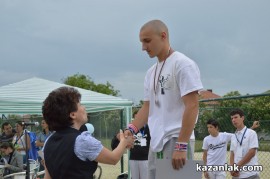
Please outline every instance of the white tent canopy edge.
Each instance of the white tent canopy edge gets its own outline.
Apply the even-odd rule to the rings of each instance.
[[[41,110],[43,102],[50,92],[57,88],[64,86],[70,86],[63,84],[43,79],[34,77],[26,80],[11,84],[0,87],[0,114],[42,114]],[[132,101],[118,97],[107,95],[76,87],[75,88],[82,94],[81,103],[85,106],[88,113],[104,111],[122,109],[126,112],[127,119],[131,119],[131,115]]]

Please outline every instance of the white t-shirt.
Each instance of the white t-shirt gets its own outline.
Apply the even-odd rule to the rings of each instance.
[[[247,154],[249,150],[254,148],[258,149],[258,142],[257,133],[253,130],[246,127],[244,127],[241,131],[237,131],[232,137],[230,151],[233,151],[234,153],[234,162],[237,163]],[[244,172],[243,170],[240,174],[239,178],[246,178],[254,175],[259,173],[256,171],[250,171]],[[257,151],[256,150],[256,154],[247,164],[246,162],[245,166],[250,165],[258,165]],[[242,141],[242,145],[240,146],[241,141]],[[246,129],[246,133],[245,131]],[[244,137],[243,135],[244,133]],[[242,139],[243,137],[243,141]]]
[[[207,165],[223,165],[227,162],[226,161],[227,145],[233,135],[234,134],[223,132],[219,132],[218,136],[214,137],[210,135],[204,138],[203,143],[202,149],[205,150],[207,150]]]
[[[182,98],[185,95],[194,91],[198,91],[203,88],[200,77],[200,72],[195,62],[190,59],[183,54],[179,52],[174,52],[166,59],[164,66],[162,62],[157,64],[157,70],[156,68],[156,64],[151,67],[147,72],[144,83],[144,100],[150,102],[149,110],[148,123],[150,129],[151,141],[150,147],[152,151],[157,152],[161,151],[165,143],[173,137],[178,137],[182,124],[182,119],[185,108]],[[156,95],[154,89],[154,77],[155,81]],[[159,105],[157,105],[155,101],[158,101]],[[163,65],[162,71],[160,72],[162,65]],[[155,70],[156,72],[156,78],[155,75]]]
[[[26,147],[25,134],[25,132],[23,132],[23,134],[19,137],[16,136],[18,135],[14,135],[12,143],[14,144],[14,146],[18,145],[17,146],[18,147],[15,147],[16,148],[19,147],[18,148],[25,149],[23,150],[17,151],[18,153],[22,155],[26,155],[26,150],[25,152]]]

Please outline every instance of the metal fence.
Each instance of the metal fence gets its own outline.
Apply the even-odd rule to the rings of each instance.
[[[253,121],[258,120],[260,124],[260,127],[254,130],[257,132],[259,143],[259,148],[257,152],[258,159],[259,165],[263,166],[263,171],[260,172],[260,177],[263,179],[268,179],[270,175],[270,111],[270,94],[261,94],[259,95],[249,95],[245,96],[231,97],[207,100],[201,100],[200,104],[201,108],[200,109],[198,122],[195,129],[196,142],[195,155],[195,159],[203,160],[202,159],[203,152],[202,147],[203,139],[208,135],[207,126],[207,120],[211,119],[215,119],[219,122],[220,126],[220,132],[227,132],[234,133],[236,129],[232,124],[230,116],[230,111],[235,108],[241,108],[245,114],[245,118],[244,122],[247,127],[252,127]],[[230,142],[227,149],[227,161],[229,164],[230,148]],[[231,178],[230,174],[231,173],[227,172],[227,178]],[[212,102],[215,101],[215,103]]]
[[[114,136],[114,135],[118,133],[120,128],[121,129],[125,127],[122,126],[126,126],[126,122],[127,121],[123,120],[122,110],[116,110],[112,111],[109,111],[93,113],[89,114],[88,118],[90,123],[94,126],[95,130],[93,134],[95,138],[96,138],[101,141],[103,145],[107,148],[111,150],[111,141]],[[116,179],[119,174],[120,176],[120,174],[128,171],[128,153],[126,152],[122,158],[121,161],[119,161],[117,165],[113,165],[99,164],[102,168],[102,172],[101,179]]]
[[[200,100],[200,108],[198,121],[195,130],[196,141],[195,154],[195,159],[202,160],[202,143],[205,136],[209,135],[207,130],[206,123],[208,119],[213,118],[219,121],[220,125],[220,131],[234,133],[235,129],[231,122],[229,113],[234,108],[241,108],[245,113],[245,125],[250,128],[254,120],[260,120],[260,127],[255,130],[258,134],[259,146],[258,152],[259,164],[263,166],[263,170],[260,174],[261,179],[268,179],[270,175],[270,109],[270,94],[263,95],[238,97],[233,97],[217,99],[204,100]],[[110,149],[111,140],[116,133],[124,126],[126,126],[126,122],[122,118],[122,110],[116,110],[114,111],[110,111],[94,113],[89,114],[89,122],[95,126],[94,137],[101,141],[104,146]],[[102,168],[102,179],[115,178],[122,172],[128,171],[128,155],[126,153],[120,162],[114,166],[100,164]],[[40,116],[31,116],[31,121],[41,121],[42,117]],[[40,127],[31,129],[30,130],[39,132],[41,129]],[[229,161],[229,144],[228,146],[227,161]],[[2,122],[8,119],[2,117]],[[227,173],[227,178],[231,178],[229,173]]]

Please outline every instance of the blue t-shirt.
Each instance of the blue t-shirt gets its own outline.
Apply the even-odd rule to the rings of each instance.
[[[77,157],[84,161],[86,161],[88,158],[90,161],[94,161],[100,153],[103,148],[103,146],[100,141],[94,138],[88,131],[83,131],[76,139],[75,144],[74,151]]]
[[[39,133],[36,139],[37,140],[43,143],[47,140],[46,139],[53,133],[50,131],[49,132],[47,135],[44,133],[43,132]],[[41,150],[42,148],[43,147],[39,147],[37,148]]]

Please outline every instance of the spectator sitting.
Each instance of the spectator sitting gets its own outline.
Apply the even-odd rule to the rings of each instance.
[[[23,159],[22,155],[18,154],[18,153],[15,149],[12,143],[9,143],[5,142],[1,144],[0,148],[1,152],[4,156],[6,160],[5,167],[4,175],[8,175],[9,174],[23,171]]]

